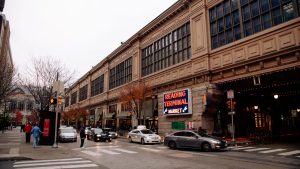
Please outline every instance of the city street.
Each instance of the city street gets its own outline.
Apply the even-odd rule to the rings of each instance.
[[[300,164],[300,149],[296,149],[292,146],[280,147],[280,145],[250,146],[239,146],[229,147],[227,150],[218,152],[205,152],[190,150],[172,150],[160,144],[154,145],[142,145],[138,143],[130,143],[124,138],[115,139],[111,143],[107,142],[96,142],[85,140],[85,148],[79,148],[80,141],[72,143],[59,143],[59,148],[53,148],[50,146],[43,146],[33,149],[31,144],[25,144],[25,134],[20,132],[18,128],[12,130],[0,135],[0,168],[14,168],[18,169],[25,168],[84,168],[117,169],[121,168],[126,169],[174,169],[187,168],[191,169],[212,168],[262,168],[266,169],[287,168],[299,168]]]

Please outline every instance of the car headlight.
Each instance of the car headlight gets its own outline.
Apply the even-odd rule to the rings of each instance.
[[[111,133],[109,136],[110,137],[112,137]]]
[[[118,136],[117,132],[115,135]]]
[[[211,140],[211,143],[216,144],[221,144],[221,142],[217,140]]]
[[[97,135],[97,137],[101,137],[101,135]]]

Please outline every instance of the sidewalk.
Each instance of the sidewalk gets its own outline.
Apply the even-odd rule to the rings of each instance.
[[[25,140],[25,134],[24,132],[20,132],[20,128],[13,128],[13,130],[11,131],[6,131],[6,132],[2,134],[1,132],[0,136],[0,140],[2,144],[0,147],[0,154],[3,156],[0,156],[0,161],[7,160],[33,159],[54,159],[63,158],[76,157],[77,155],[66,147],[60,146],[57,148],[52,148],[52,146],[48,146],[40,145],[36,148],[32,148],[32,143],[26,143]],[[12,150],[16,151],[13,153],[8,153],[12,151]]]

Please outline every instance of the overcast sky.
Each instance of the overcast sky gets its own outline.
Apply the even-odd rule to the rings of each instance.
[[[18,69],[22,73],[31,63],[31,57],[52,57],[60,60],[72,70],[77,72],[77,79],[83,75],[120,45],[120,43],[125,41],[177,1],[178,0],[6,0],[3,12],[10,23],[11,35],[10,40],[12,52],[13,60]]]

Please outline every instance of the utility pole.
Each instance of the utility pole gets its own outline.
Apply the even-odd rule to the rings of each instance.
[[[64,101],[62,100],[64,100],[62,95],[64,95],[63,92],[64,88],[64,84],[58,80],[59,78],[59,73],[57,73],[57,77],[56,80],[53,85],[53,89],[55,94],[55,98],[57,99],[57,103],[55,107],[55,128],[54,143],[52,147],[54,148],[58,148],[57,141],[57,137],[58,133],[57,135],[58,127],[58,114],[61,110],[61,105]]]

